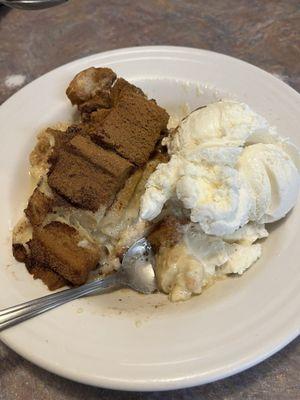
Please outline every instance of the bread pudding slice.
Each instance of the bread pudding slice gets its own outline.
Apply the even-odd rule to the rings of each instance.
[[[148,99],[141,89],[120,78],[109,68],[96,68],[92,67],[77,74],[68,87],[67,94],[72,104],[77,106],[81,118],[78,122],[64,129],[49,128],[39,135],[37,144],[30,157],[32,174],[37,180],[36,186],[28,202],[22,221],[15,227],[13,237],[13,252],[16,259],[25,263],[28,270],[34,277],[42,280],[51,291],[65,285],[80,285],[86,282],[93,271],[100,267],[100,272],[107,273],[119,267],[121,255],[132,242],[146,233],[150,224],[139,220],[139,201],[146,181],[157,165],[165,156],[159,150],[160,140],[167,133],[168,114],[152,100]]]

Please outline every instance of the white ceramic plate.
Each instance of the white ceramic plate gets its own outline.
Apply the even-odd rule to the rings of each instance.
[[[259,362],[280,349],[299,334],[300,316],[300,271],[299,266],[300,208],[298,204],[288,218],[273,228],[270,236],[263,246],[263,257],[242,277],[219,282],[201,295],[181,304],[169,304],[164,295],[141,296],[128,290],[76,301],[1,333],[1,339],[19,354],[45,369],[74,380],[102,387],[131,390],[159,390],[180,388],[210,382],[239,372]],[[278,127],[280,134],[288,136],[300,146],[300,96],[292,89],[271,75],[249,64],[227,56],[202,50],[174,47],[140,47],[102,53],[78,60],[52,71],[26,86],[0,107],[1,144],[0,149],[1,180],[0,217],[0,307],[8,306],[46,294],[46,288],[38,281],[33,281],[22,264],[18,264],[11,255],[10,230],[20,216],[30,190],[28,172],[28,156],[39,130],[59,121],[71,121],[73,110],[64,93],[69,82],[76,72],[91,66],[110,66],[121,76],[137,84],[171,112],[182,110],[186,102],[191,109],[220,97],[234,97],[247,103]]]

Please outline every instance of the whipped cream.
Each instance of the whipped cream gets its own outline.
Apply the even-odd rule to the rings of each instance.
[[[170,162],[163,164],[159,164],[156,170],[147,181],[145,192],[141,200],[140,215],[142,219],[151,220],[160,214],[166,201],[174,199],[179,200],[186,209],[190,210],[191,222],[198,223],[205,234],[220,236],[230,235],[250,221],[255,221],[259,223],[272,222],[284,217],[296,202],[300,185],[299,171],[300,159],[298,149],[287,140],[282,139],[264,118],[254,112],[245,104],[232,101],[221,101],[196,110],[183,120],[175,132],[164,141],[170,155]]]

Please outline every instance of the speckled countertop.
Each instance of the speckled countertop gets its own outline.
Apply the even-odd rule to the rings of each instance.
[[[250,62],[270,72],[300,91],[300,4],[299,0],[153,0],[70,0],[68,4],[44,11],[32,12],[19,11],[0,7],[0,104],[22,86],[53,68],[80,57],[110,49],[132,46],[165,44],[204,48],[228,54]],[[40,400],[95,399],[118,400],[157,399],[178,400],[253,399],[292,400],[300,399],[300,339],[297,339],[276,355],[257,366],[235,376],[212,384],[190,389],[160,393],[128,393],[99,389],[78,384],[53,375],[29,363],[0,343],[0,400]]]

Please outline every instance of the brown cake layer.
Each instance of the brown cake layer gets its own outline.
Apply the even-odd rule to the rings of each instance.
[[[124,181],[134,167],[134,165],[127,160],[121,157],[113,151],[105,149],[97,145],[88,137],[77,135],[68,143],[75,154],[76,153],[88,161],[96,166],[101,168],[105,172],[123,181]]]
[[[168,114],[152,100],[147,99],[143,91],[121,78],[117,78],[115,73],[110,68],[90,68],[77,74],[68,87],[67,94],[73,105],[77,105],[82,121],[69,127],[65,132],[48,128],[44,141],[35,152],[35,160],[38,165],[42,160],[45,173],[43,190],[37,187],[30,198],[25,213],[29,221],[29,228],[33,229],[32,238],[20,236],[13,244],[14,256],[20,261],[25,262],[29,272],[36,278],[42,279],[51,291],[66,284],[80,285],[87,280],[89,272],[94,269],[100,260],[102,248],[89,240],[82,243],[82,235],[73,227],[61,222],[56,221],[44,226],[45,222],[56,218],[55,214],[64,220],[65,211],[69,215],[82,212],[84,217],[91,218],[90,211],[97,212],[95,219],[99,221],[99,211],[107,212],[103,221],[109,226],[119,223],[126,213],[126,209],[134,196],[135,189],[143,173],[142,169],[153,154],[162,135],[166,133]],[[47,219],[50,213],[52,218]]]
[[[146,97],[142,90],[131,84],[122,78],[118,78],[113,85],[109,94],[109,100],[111,107],[115,106],[118,102],[121,94],[133,92],[133,93],[137,93],[144,97]],[[101,107],[100,102],[98,104],[94,103],[93,107],[84,107],[78,106],[81,113],[83,121],[89,121],[93,123],[99,124],[103,124],[104,121],[110,112],[112,108]],[[103,98],[102,102],[107,101],[106,99],[107,93]]]
[[[34,279],[40,279],[47,285],[48,289],[52,291],[60,288],[67,285],[70,285],[70,282],[69,282],[60,275],[49,268],[41,265],[39,262],[35,262],[35,260],[30,260],[26,261],[26,265],[28,272],[32,275]]]
[[[17,261],[21,262],[25,262],[27,257],[27,253],[26,249],[23,244],[19,243],[13,243],[12,245],[13,255]]]
[[[55,290],[60,288],[69,284],[62,276],[55,272],[51,269],[43,265],[36,260],[31,255],[27,253],[26,249],[23,244],[15,243],[13,245],[13,254],[17,261],[25,263],[28,271],[33,277],[35,279],[41,279],[47,286],[49,290]]]
[[[112,107],[108,110],[98,102],[98,110],[85,108],[84,113],[92,112],[95,121],[83,122],[67,129],[65,138],[59,132],[55,132],[55,148],[51,158],[52,166],[48,179],[50,187],[75,206],[95,211],[101,206],[108,207],[113,201],[118,191],[124,184],[126,179],[133,170],[135,165],[144,165],[153,151],[162,131],[165,127],[168,119],[168,114],[152,100],[148,100],[141,90],[122,79],[118,79],[113,87],[114,77],[106,68],[103,72],[101,68],[97,78],[95,69],[83,71],[73,79],[67,92],[72,102],[79,105],[79,110],[83,110],[81,106],[87,102],[109,94]],[[79,157],[74,158],[72,154],[66,156],[66,151]],[[103,74],[105,82],[100,83]],[[89,86],[83,90],[83,84]],[[109,173],[114,179],[108,178]]]
[[[57,191],[57,193],[65,198],[72,204],[91,211],[97,211],[101,206],[108,207],[113,201],[117,191],[123,183],[124,177],[115,177],[107,173],[80,157],[64,151],[60,155],[58,160],[49,174],[48,178],[48,182],[51,188]]]
[[[108,109],[100,108],[90,113],[84,113],[82,114],[82,118],[84,122],[90,122],[101,126],[103,123],[105,119],[109,114],[111,110],[112,109]]]
[[[99,144],[103,143],[113,149],[122,156],[138,166],[143,166],[148,160],[155,147],[156,144],[160,137],[162,131],[166,126],[168,119],[167,113],[152,100],[148,100],[138,93],[130,92],[121,94],[117,104],[108,115],[103,122],[102,128],[92,134],[94,139]]]
[[[115,82],[111,90],[111,94],[112,104],[115,105],[118,103],[120,96],[125,94],[126,93],[134,93],[138,94],[143,97],[146,98],[146,96],[142,90],[134,85],[129,83],[129,82],[122,78],[118,78]]]
[[[37,228],[33,230],[33,235],[32,239],[29,243],[29,247],[31,252],[31,257],[36,265],[40,265],[49,268],[57,273],[65,279],[75,285],[83,284],[87,279],[89,272],[97,266],[100,256],[100,251],[97,246],[85,248],[79,245],[82,240],[76,229],[60,222],[53,222],[40,229]]]
[[[183,231],[182,226],[188,221],[181,219],[179,219],[174,216],[168,216],[155,226],[153,231],[149,234],[148,238],[154,250],[157,252],[161,246],[168,247],[172,247],[176,244],[181,240],[183,235]]]
[[[53,199],[51,199],[41,192],[36,188],[30,198],[28,202],[27,208],[24,210],[25,214],[33,226],[37,226],[42,224],[47,214],[52,211],[53,203]]]
[[[148,100],[143,91],[121,78],[114,79],[111,70],[110,79],[106,78],[104,83],[99,84],[100,81],[95,78],[97,72],[93,68],[83,71],[74,78],[66,92],[73,104],[77,104],[80,111],[85,121],[89,121],[95,124],[92,130],[87,129],[97,144],[104,144],[112,149],[122,156],[138,166],[142,166],[147,162],[157,143],[162,133],[166,128],[169,117],[165,110],[158,106],[154,100]],[[102,75],[109,74],[106,68]],[[85,83],[86,87],[84,94],[82,88]],[[96,89],[97,81],[99,85],[99,90]],[[76,90],[80,93],[75,97]],[[88,101],[82,103],[83,98]]]

